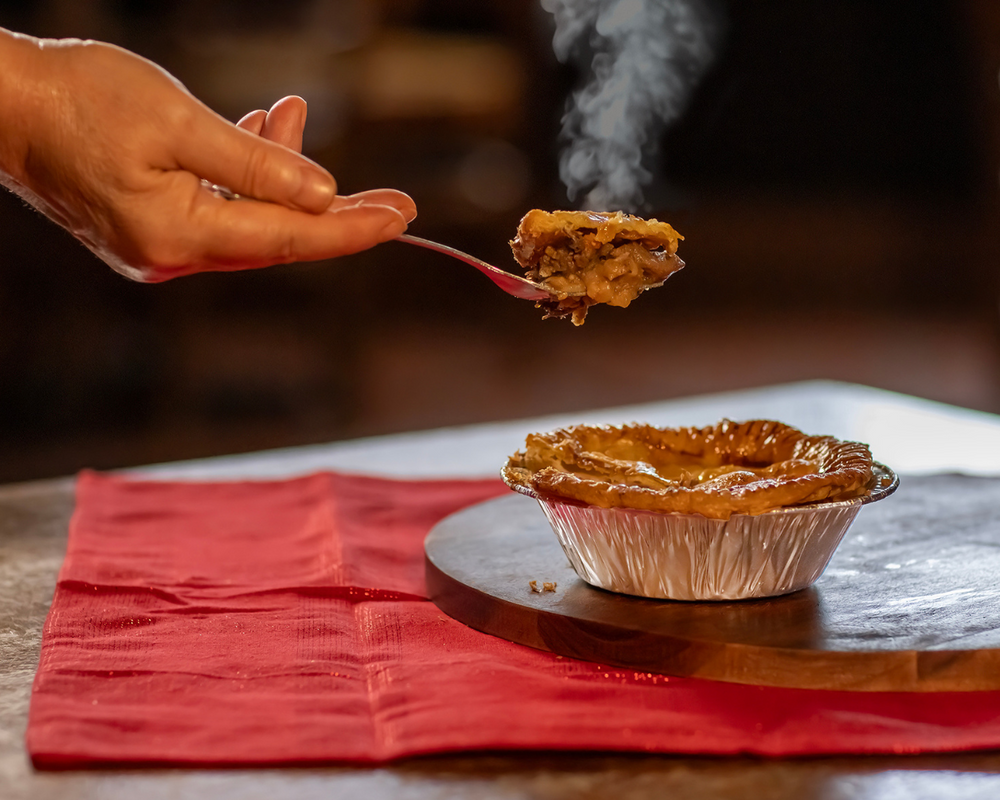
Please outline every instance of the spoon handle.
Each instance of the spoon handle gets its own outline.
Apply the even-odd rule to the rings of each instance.
[[[433,250],[456,258],[478,269],[502,290],[515,297],[535,301],[551,298],[551,293],[539,285],[495,267],[468,254],[451,247],[425,239],[407,234],[399,235],[396,240]],[[215,185],[203,180],[202,184],[216,195],[227,200],[242,200],[240,195],[223,186]]]
[[[551,293],[539,285],[519,276],[507,272],[452,247],[408,234],[399,235],[396,240],[436,251],[456,258],[478,269],[496,285],[504,291],[516,297],[534,301],[547,299],[551,298]]]

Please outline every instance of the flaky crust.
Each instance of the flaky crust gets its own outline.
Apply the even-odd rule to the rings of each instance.
[[[671,513],[699,514],[708,518],[727,519],[733,514],[756,515],[779,508],[827,500],[844,500],[866,495],[875,483],[871,453],[866,445],[825,436],[809,436],[781,422],[762,420],[739,422],[725,420],[711,427],[662,429],[646,425],[606,426],[576,426],[527,437],[525,449],[512,455],[501,474],[511,487],[527,487],[539,494],[560,497],[602,507],[621,507]]]
[[[671,255],[677,251],[678,243],[682,237],[668,224],[654,219],[647,220],[620,212],[566,211],[548,211],[533,209],[525,214],[519,224],[516,237],[511,243],[512,250],[518,263],[527,270],[537,265],[545,248],[588,235],[597,243],[603,244],[628,241],[637,242],[649,249],[663,248]]]

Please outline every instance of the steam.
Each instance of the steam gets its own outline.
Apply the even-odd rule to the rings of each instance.
[[[562,123],[563,149],[560,156],[560,174],[572,202],[582,195],[583,209],[639,211],[646,203],[644,190],[653,180],[652,163],[658,155],[659,138],[663,131],[683,113],[693,89],[713,59],[719,26],[709,0],[540,0],[543,8],[554,15],[556,27],[552,45],[559,61],[574,63],[590,76],[588,82],[570,98]]]

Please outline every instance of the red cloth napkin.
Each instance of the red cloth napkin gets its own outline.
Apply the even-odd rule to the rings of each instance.
[[[202,483],[141,482],[87,473],[80,476],[67,553],[47,622],[31,701],[27,745],[36,767],[66,767],[107,763],[264,764],[351,760],[373,763],[416,754],[483,749],[557,749],[772,755],[938,751],[1000,747],[1000,692],[929,694],[860,693],[775,689],[644,674],[563,658],[478,633],[448,618],[424,597],[422,542],[431,525],[452,511],[506,491],[498,481],[399,481],[335,474],[272,482]]]

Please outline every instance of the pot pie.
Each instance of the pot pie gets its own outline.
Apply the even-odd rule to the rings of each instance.
[[[697,514],[714,519],[728,519],[732,514],[757,515],[780,508],[823,501],[844,500],[867,495],[876,484],[871,455],[867,445],[826,436],[810,436],[780,422],[765,420],[738,422],[724,420],[711,427],[660,428],[636,424],[617,427],[580,425],[527,436],[525,449],[511,456],[501,475],[510,487],[528,490],[539,495],[566,499],[604,508],[620,507],[666,513]]]
[[[551,299],[537,302],[546,312],[545,318],[571,318],[575,325],[582,325],[590,306],[598,303],[626,308],[642,291],[659,285],[685,265],[676,255],[680,235],[668,224],[654,219],[647,220],[620,212],[566,211],[546,211],[535,209],[528,212],[520,222],[515,239],[510,242],[515,259],[527,272],[526,277],[551,291]]]

